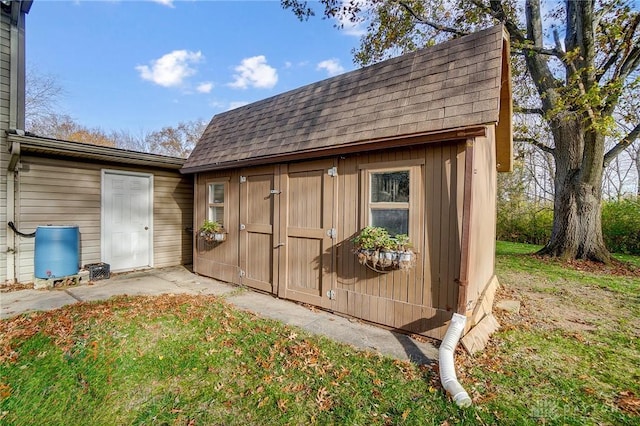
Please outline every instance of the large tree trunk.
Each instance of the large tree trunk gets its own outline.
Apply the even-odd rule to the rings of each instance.
[[[551,127],[555,143],[554,155],[556,163],[554,211],[554,220],[550,242],[538,253],[566,259],[585,259],[609,263],[610,255],[604,244],[601,224],[602,178],[603,174],[602,155],[604,148],[604,137],[584,128],[584,122],[574,117],[570,118],[566,116],[555,120]]]

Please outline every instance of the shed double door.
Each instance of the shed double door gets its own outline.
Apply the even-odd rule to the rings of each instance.
[[[332,308],[331,291],[333,287],[335,262],[334,257],[336,179],[329,174],[334,161],[317,161],[296,164],[273,166],[243,170],[240,181],[240,256],[241,282],[250,287],[275,294],[280,297],[326,308]]]
[[[314,161],[283,166],[281,177],[282,188],[281,201],[281,217],[283,224],[281,228],[279,266],[280,271],[278,293],[280,297],[331,309],[335,268],[334,251],[336,233],[335,229],[335,204],[337,180],[330,172],[333,166],[333,161]]]
[[[277,264],[276,249],[273,236],[277,234],[279,221],[277,219],[279,212],[279,203],[277,198],[276,181],[276,167],[268,165],[268,167],[243,170],[240,179],[240,245],[240,275],[242,284],[253,288],[272,293],[276,293],[277,273]]]

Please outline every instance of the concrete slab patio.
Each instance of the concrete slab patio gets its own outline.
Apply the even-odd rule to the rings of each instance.
[[[409,360],[421,364],[437,360],[438,350],[430,343],[416,340],[405,335],[319,310],[313,309],[265,294],[249,290],[238,291],[239,287],[195,274],[184,267],[172,267],[115,275],[107,280],[97,281],[91,285],[82,284],[78,286],[45,290],[26,289],[4,293],[0,293],[0,319],[4,319],[28,312],[50,310],[82,301],[94,301],[105,300],[118,295],[150,295],[173,294],[214,295],[223,297],[236,307],[304,329],[311,333],[325,336],[361,349],[374,351],[403,360]]]

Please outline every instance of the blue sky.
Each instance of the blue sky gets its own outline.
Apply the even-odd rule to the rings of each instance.
[[[36,0],[27,16],[26,27],[27,67],[55,77],[65,91],[60,103],[60,112],[68,114],[81,124],[106,130],[126,130],[134,134],[152,131],[184,121],[199,119],[207,121],[215,114],[353,69],[351,50],[358,45],[358,29],[340,30],[333,27],[334,22],[317,16],[301,23],[290,11],[281,9],[279,1],[151,1],[56,1]]]

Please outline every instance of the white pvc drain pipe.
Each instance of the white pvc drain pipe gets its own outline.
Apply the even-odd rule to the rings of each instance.
[[[454,362],[454,355],[455,349],[464,330],[466,322],[466,317],[460,314],[454,313],[447,331],[439,349],[439,365],[440,377],[442,385],[447,392],[451,394],[454,401],[459,407],[468,407],[472,405],[472,400],[468,394],[457,379]]]

